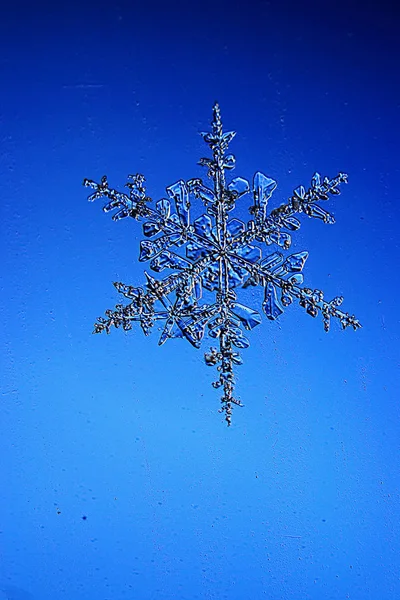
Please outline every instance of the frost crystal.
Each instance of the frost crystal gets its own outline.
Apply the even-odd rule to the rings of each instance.
[[[133,321],[138,321],[147,336],[157,321],[163,325],[159,345],[171,338],[186,338],[195,348],[199,348],[205,334],[216,340],[219,347],[213,347],[205,355],[206,365],[217,366],[219,377],[212,385],[223,390],[220,410],[230,426],[233,405],[243,406],[234,396],[234,366],[243,363],[238,350],[249,346],[249,342],[243,331],[252,329],[262,321],[260,313],[238,301],[237,289],[261,285],[264,289],[263,311],[268,319],[275,320],[294,299],[314,318],[321,311],[325,330],[329,330],[331,316],[338,318],[343,328],[350,326],[355,330],[361,326],[358,320],[338,308],[343,302],[342,296],[326,302],[321,291],[303,287],[302,271],[308,255],[305,251],[285,256],[279,249],[262,257],[261,244],[288,250],[291,244],[291,232],[299,230],[300,222],[295,215],[303,213],[327,223],[334,223],[334,217],[319,205],[331,195],[339,195],[339,184],[347,182],[347,175],[340,173],[333,179],[314,173],[309,190],[300,185],[287,202],[267,213],[268,202],[277,185],[276,181],[259,172],[254,175],[252,187],[246,179],[238,176],[227,183],[225,173],[235,167],[235,156],[225,153],[236,132],[223,132],[219,106],[215,104],[213,111],[212,132],[200,133],[212,152],[212,158],[201,158],[199,164],[206,167],[213,186],[208,188],[201,179],[181,180],[166,188],[168,198],[161,198],[153,209],[148,206],[152,199],[146,195],[143,175],[129,175],[127,185],[130,193],[123,193],[109,187],[106,175],[98,183],[85,179],[83,185],[95,189],[88,199],[107,198],[104,212],[116,211],[112,217],[115,221],[128,217],[144,219],[143,232],[147,239],[140,242],[140,262],[150,261],[150,268],[157,273],[167,270],[168,275],[158,280],[145,271],[146,281],[144,287],[134,287],[118,282],[113,283],[117,291],[130,301],[126,305],[119,304],[99,318],[94,327],[94,333],[109,332],[112,326],[130,331]],[[250,195],[253,201],[249,209],[252,219],[246,223],[229,215],[238,200]],[[192,221],[190,211],[190,199],[201,200],[206,212]]]

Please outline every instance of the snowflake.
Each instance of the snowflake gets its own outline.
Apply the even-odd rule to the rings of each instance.
[[[327,303],[321,290],[302,287],[302,271],[309,253],[299,252],[285,257],[278,249],[262,257],[260,243],[287,251],[291,244],[291,232],[299,230],[300,222],[295,215],[302,213],[320,219],[325,223],[334,223],[334,217],[318,204],[339,193],[339,184],[347,182],[347,175],[340,173],[333,179],[314,173],[310,188],[298,187],[287,202],[267,213],[267,204],[277,185],[276,181],[259,172],[254,175],[252,188],[246,179],[237,177],[226,183],[225,171],[235,168],[235,157],[225,152],[235,135],[235,131],[223,132],[219,106],[215,104],[213,111],[212,132],[200,133],[212,152],[212,158],[201,158],[199,164],[207,168],[214,187],[208,187],[198,178],[177,182],[166,189],[169,198],[159,199],[154,210],[148,206],[152,199],[146,195],[143,174],[129,175],[127,185],[130,193],[123,193],[109,187],[106,175],[99,184],[85,178],[84,185],[95,190],[87,199],[108,198],[104,211],[117,211],[112,217],[115,221],[128,217],[144,219],[143,232],[147,240],[141,241],[139,261],[150,261],[150,268],[157,273],[167,270],[169,274],[160,280],[145,272],[146,282],[144,287],[133,287],[120,282],[113,283],[117,291],[129,300],[129,304],[118,304],[95,323],[94,332],[110,331],[111,326],[129,331],[134,321],[139,322],[145,335],[149,334],[157,321],[163,324],[159,345],[171,338],[186,338],[196,349],[200,346],[206,331],[219,344],[204,355],[206,364],[217,367],[220,376],[213,386],[223,390],[220,410],[230,426],[233,405],[243,406],[234,396],[234,367],[243,363],[238,351],[250,345],[242,330],[249,331],[261,322],[261,313],[237,301],[237,289],[262,285],[264,292],[263,311],[268,319],[276,320],[295,299],[313,317],[322,314],[325,331],[329,330],[331,317],[338,318],[343,328],[350,326],[355,330],[361,326],[357,318],[339,310],[343,297],[337,297]],[[246,223],[229,215],[238,199],[250,194],[254,202],[248,209],[253,218]],[[205,213],[191,221],[190,198],[203,201]]]

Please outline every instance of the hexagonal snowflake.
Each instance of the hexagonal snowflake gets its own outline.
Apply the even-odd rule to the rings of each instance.
[[[146,282],[144,287],[134,287],[118,282],[114,283],[116,290],[130,301],[105,312],[95,325],[94,333],[109,332],[112,326],[129,330],[136,320],[147,336],[156,322],[161,322],[163,326],[159,344],[170,338],[184,338],[198,349],[206,333],[219,344],[205,354],[206,365],[217,366],[219,376],[212,386],[223,389],[220,412],[224,412],[227,425],[231,424],[232,405],[242,405],[234,396],[234,367],[242,362],[239,350],[250,346],[243,330],[249,331],[261,322],[261,313],[237,301],[237,289],[261,285],[264,289],[263,311],[269,319],[276,320],[295,298],[313,318],[321,311],[325,330],[329,330],[331,316],[338,318],[343,328],[351,325],[355,330],[361,326],[356,318],[340,310],[342,296],[326,302],[321,291],[303,287],[303,268],[309,253],[299,252],[285,257],[281,250],[287,250],[291,244],[291,233],[301,226],[296,214],[302,213],[333,224],[334,217],[318,204],[339,193],[339,184],[347,182],[347,176],[341,172],[333,180],[314,173],[310,188],[298,187],[286,203],[267,214],[267,205],[277,183],[259,171],[254,176],[253,185],[240,176],[226,183],[225,172],[235,167],[235,156],[225,153],[236,132],[223,132],[219,106],[215,104],[213,111],[212,131],[201,134],[212,151],[212,158],[202,158],[199,163],[207,168],[214,187],[206,187],[200,179],[180,180],[166,189],[168,197],[158,201],[154,210],[147,205],[152,200],[146,195],[143,176],[139,174],[128,176],[129,194],[111,189],[105,175],[99,184],[85,178],[84,185],[95,189],[89,200],[105,197],[109,200],[102,210],[106,212],[116,210],[113,221],[128,217],[144,219],[143,232],[147,239],[141,242],[139,262],[150,261],[150,268],[157,273],[166,270],[169,274],[158,280],[145,271]],[[246,223],[229,216],[237,199],[252,194],[253,204],[248,208],[253,218]],[[191,221],[190,198],[202,201],[206,209],[205,213]],[[262,258],[260,244],[279,247]]]

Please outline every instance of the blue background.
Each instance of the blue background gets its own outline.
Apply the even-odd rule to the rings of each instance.
[[[399,237],[399,49],[396,10],[384,2],[375,6],[352,2],[204,2],[85,2],[3,6],[0,25],[1,245],[2,266],[1,481],[0,600],[246,599],[387,600],[400,598],[399,487]],[[292,251],[309,250],[304,284],[324,290],[327,299],[344,294],[344,309],[359,317],[364,329],[342,331],[336,322],[325,335],[321,318],[313,319],[297,306],[289,307],[277,323],[265,320],[253,332],[238,374],[237,393],[246,408],[235,408],[229,430],[218,412],[219,392],[210,387],[216,373],[204,365],[203,354],[181,339],[157,346],[157,332],[146,339],[138,328],[129,334],[91,335],[93,321],[120,301],[111,281],[142,285],[146,266],[137,262],[142,225],[129,219],[114,224],[101,210],[102,203],[89,204],[81,180],[108,175],[111,186],[122,189],[128,173],[144,172],[149,193],[155,200],[165,195],[165,187],[181,178],[206,177],[197,161],[209,151],[197,132],[209,129],[212,104],[218,99],[225,128],[238,131],[230,148],[237,158],[236,176],[250,177],[259,169],[279,182],[270,206],[279,206],[299,184],[308,185],[315,170],[333,178],[340,170],[349,173],[349,184],[328,205],[338,221],[333,227],[303,216],[301,230],[293,236]],[[238,203],[236,216],[248,220],[247,206]],[[254,296],[254,308],[260,307],[262,297]]]

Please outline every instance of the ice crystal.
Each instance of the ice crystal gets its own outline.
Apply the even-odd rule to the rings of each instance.
[[[99,183],[85,179],[83,185],[94,189],[88,200],[107,198],[104,212],[116,211],[112,218],[116,221],[128,217],[144,220],[143,233],[147,239],[140,242],[139,262],[150,261],[150,268],[157,273],[167,270],[167,276],[158,280],[145,271],[146,282],[142,288],[115,282],[114,287],[130,302],[116,305],[95,323],[94,333],[109,332],[112,326],[130,331],[133,321],[138,321],[145,335],[149,334],[157,321],[163,325],[159,345],[171,338],[184,338],[196,348],[200,346],[206,331],[211,339],[215,339],[218,347],[212,347],[205,355],[206,365],[217,366],[219,377],[212,385],[223,390],[220,410],[230,426],[233,405],[243,406],[234,396],[234,367],[243,363],[239,350],[250,346],[244,330],[249,331],[261,322],[260,313],[238,301],[237,289],[261,285],[264,289],[263,311],[268,319],[276,320],[295,299],[313,317],[322,314],[325,331],[329,330],[331,317],[338,318],[343,328],[350,326],[355,330],[361,326],[357,318],[339,310],[343,297],[337,297],[327,303],[321,290],[302,287],[303,279],[302,270],[309,254],[303,251],[285,257],[282,251],[288,250],[291,244],[291,233],[299,229],[301,223],[296,216],[301,214],[320,219],[325,223],[334,223],[334,217],[319,205],[331,196],[340,194],[339,185],[347,182],[347,175],[340,173],[332,179],[314,173],[309,190],[299,185],[287,202],[267,213],[268,202],[277,185],[276,181],[260,172],[255,173],[252,185],[240,176],[227,183],[225,173],[235,167],[235,156],[226,152],[236,132],[223,132],[219,104],[213,107],[212,131],[200,134],[212,151],[212,158],[201,158],[199,164],[207,168],[213,187],[207,187],[200,178],[181,180],[166,188],[168,198],[161,198],[152,209],[148,206],[152,199],[146,194],[144,175],[128,175],[128,194],[110,188],[105,175]],[[238,199],[249,195],[253,202],[249,209],[252,219],[246,223],[229,215]],[[205,213],[191,220],[190,199],[203,201]],[[262,258],[261,244],[279,247]]]

